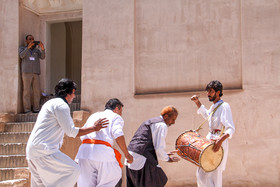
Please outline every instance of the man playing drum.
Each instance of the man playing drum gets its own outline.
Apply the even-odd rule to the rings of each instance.
[[[158,158],[164,161],[173,162],[179,161],[179,157],[171,157],[175,152],[165,153],[165,140],[167,133],[167,128],[175,123],[178,113],[177,109],[171,106],[167,106],[163,108],[160,116],[150,119],[142,123],[142,124],[135,133],[128,147],[129,152],[131,153],[134,158],[134,162],[131,164],[127,163],[126,171],[127,179],[127,187],[162,187],[167,183],[167,178],[164,172],[161,168],[158,163]]]
[[[197,95],[193,95],[191,98],[192,101],[194,101],[198,108],[197,113],[202,115],[206,119],[208,119],[209,125],[209,132],[205,138],[216,141],[213,148],[215,152],[219,150],[222,146],[224,150],[224,157],[222,162],[219,167],[215,170],[211,172],[207,172],[203,171],[200,167],[197,170],[197,183],[198,187],[222,187],[222,173],[225,169],[227,160],[228,152],[228,138],[231,138],[235,131],[235,127],[232,119],[232,115],[230,107],[228,103],[224,102],[221,98],[223,94],[223,86],[219,81],[215,80],[209,83],[206,87],[207,94],[209,101],[213,103],[209,110],[206,109],[204,105],[200,102]]]

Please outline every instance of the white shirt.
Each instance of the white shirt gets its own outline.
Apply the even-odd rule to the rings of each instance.
[[[38,116],[34,127],[29,138],[27,145],[26,151],[26,155],[27,159],[31,159],[40,157],[52,154],[58,152],[61,146],[63,141],[64,133],[71,137],[76,137],[80,129],[75,126],[71,117],[69,105],[61,98],[55,98],[46,102],[43,106]]]
[[[156,152],[157,158],[164,161],[168,161],[169,157],[165,150],[166,146],[165,139],[167,135],[168,129],[167,124],[166,126],[165,122],[158,122],[160,123],[151,124],[150,126],[152,135],[153,143],[154,148]],[[131,169],[135,170],[139,170],[143,168],[146,161],[146,158],[143,156],[134,152],[130,151],[129,152],[133,157],[133,163],[129,164],[126,159],[125,161],[125,165],[126,165]],[[163,117],[161,116],[160,116],[161,118]]]
[[[232,115],[230,107],[228,103],[224,102],[221,100],[219,100],[219,101],[211,106],[209,110],[206,109],[204,105],[200,105],[202,106],[198,109],[197,113],[202,115],[205,119],[207,119],[213,110],[222,102],[224,103],[216,110],[216,112],[211,117],[208,121],[209,127],[209,132],[207,136],[208,139],[211,139],[212,134],[210,133],[215,129],[217,129],[222,130],[223,126],[225,127],[224,132],[225,134],[229,134],[231,136],[228,138],[231,138],[235,131],[235,127],[232,119]]]
[[[82,142],[85,139],[93,139],[102,140],[107,142],[111,144],[112,148],[114,144],[114,140],[119,137],[124,135],[123,131],[124,121],[121,116],[111,110],[108,109],[102,112],[98,112],[91,115],[84,126],[84,127],[88,127],[93,125],[95,121],[99,120],[97,119],[105,118],[109,120],[108,128],[104,128],[97,132],[93,132],[89,134],[80,137]],[[82,144],[80,147],[75,160],[78,162],[79,159],[87,159],[101,161],[106,161],[110,162],[112,161],[116,161],[114,150],[110,147],[100,144]]]

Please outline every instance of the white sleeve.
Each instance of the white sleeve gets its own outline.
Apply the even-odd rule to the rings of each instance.
[[[209,111],[206,109],[204,105],[201,105],[199,109],[197,110],[197,114],[201,114],[202,115],[204,119],[207,119],[209,115]]]
[[[123,129],[124,123],[123,119],[119,116],[118,116],[113,120],[112,125],[112,137],[115,139],[121,136],[124,136]]]
[[[167,128],[168,128],[166,124],[161,122],[161,123],[152,124],[150,127],[151,127],[152,136],[153,140],[153,144],[157,155],[158,159],[165,161],[167,161],[169,160],[169,156],[168,155],[165,151],[166,145],[165,141],[167,133]]]
[[[58,122],[58,123],[64,131],[65,132],[67,136],[72,137],[76,137],[79,131],[79,128],[75,127],[73,120],[70,114],[70,109],[68,105],[66,104],[62,104],[64,105],[60,105],[55,108],[54,113]]]
[[[222,123],[225,127],[224,133],[227,134],[231,135],[230,136],[229,138],[232,138],[232,134],[233,135],[235,131],[235,127],[232,119],[232,114],[229,104],[225,103],[224,105],[223,103],[223,109],[221,115],[221,121]]]

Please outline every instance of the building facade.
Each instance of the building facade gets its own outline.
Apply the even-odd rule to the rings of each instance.
[[[64,77],[71,78],[80,85],[78,91],[81,96],[81,109],[91,113],[104,109],[105,101],[116,96],[124,103],[123,117],[125,121],[126,142],[130,140],[138,127],[144,120],[159,115],[162,108],[167,105],[173,105],[180,111],[175,126],[170,127],[167,137],[167,150],[175,150],[175,139],[186,130],[195,129],[203,121],[202,117],[196,114],[196,106],[189,99],[194,94],[199,94],[203,103],[209,108],[210,104],[204,90],[207,83],[215,79],[220,80],[224,86],[224,94],[222,98],[231,105],[236,132],[231,140],[227,168],[223,176],[223,186],[280,186],[280,152],[278,148],[280,127],[279,107],[280,75],[280,1],[246,0],[200,0],[196,1],[186,0],[43,0],[0,0],[0,23],[1,27],[0,38],[1,72],[0,74],[2,102],[0,108],[0,113],[22,113],[22,88],[18,47],[24,44],[26,34],[32,34],[36,40],[41,40],[46,46],[46,59],[41,61],[41,73],[40,77],[42,93],[51,94],[57,81]],[[167,187],[196,185],[196,166],[182,159],[179,163],[161,163],[169,179]],[[205,135],[207,127],[201,133]]]

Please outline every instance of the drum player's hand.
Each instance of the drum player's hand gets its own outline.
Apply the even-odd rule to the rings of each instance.
[[[193,95],[191,98],[192,101],[197,102],[199,101],[198,97],[200,96],[196,95]]]
[[[199,109],[201,105],[201,103],[198,98],[200,97],[197,95],[193,95],[191,98],[192,102],[193,100]]]
[[[221,138],[218,138],[214,140],[215,142],[213,147],[213,151],[215,152],[219,151],[220,147],[221,147],[222,143],[223,142]]]
[[[218,138],[214,139],[213,139],[215,143],[214,144],[213,148],[214,152],[217,152],[220,148],[222,145],[223,141],[229,137],[230,135],[226,133],[227,134],[225,134]]]

